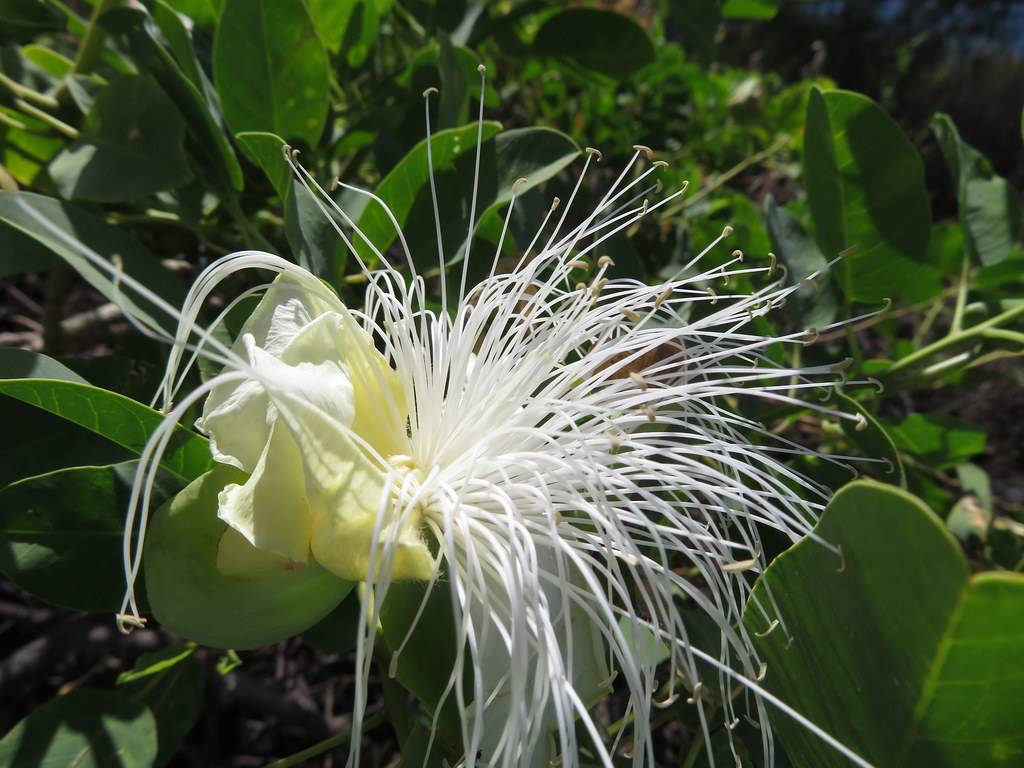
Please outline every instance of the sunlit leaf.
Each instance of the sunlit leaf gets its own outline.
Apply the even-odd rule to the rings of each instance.
[[[865,96],[847,91],[822,91],[814,87],[809,97],[805,130],[805,170],[809,204],[819,245],[828,260],[851,248],[856,249],[835,267],[834,272],[847,299],[872,302],[897,295],[914,280],[920,264],[925,261],[931,225],[930,208],[920,156],[899,127],[878,105]]]
[[[32,766],[36,768],[107,768],[112,765],[121,768],[151,768],[157,756],[157,726],[148,708],[117,693],[86,688],[81,688],[48,701],[20,722],[0,740],[0,764],[7,766]]]
[[[932,129],[938,140],[957,191],[961,220],[964,228],[966,244],[972,259],[985,265],[996,264],[1008,257],[1020,234],[1021,216],[1021,199],[1014,187],[1005,179],[995,173],[987,159],[975,149],[962,140],[956,127],[948,115],[940,114],[932,120]]]
[[[768,665],[763,686],[876,766],[947,766],[951,768],[1018,764],[1024,756],[1018,711],[1006,703],[1024,699],[1024,678],[1019,673],[1019,660],[1024,651],[1024,575],[991,573],[971,575],[958,545],[930,510],[907,492],[874,483],[856,482],[836,493],[815,530],[818,537],[841,550],[841,555],[809,537],[776,559],[758,581],[743,619],[749,631],[764,633],[768,621],[753,607],[756,600],[772,614],[773,603],[786,624],[754,640]],[[851,764],[805,728],[781,714],[772,721],[793,764],[827,768]]]
[[[226,122],[233,132],[264,131],[275,133],[288,141],[302,140],[309,145],[315,145],[325,123],[328,104],[328,64],[326,52],[302,0],[253,1],[249,0],[226,0],[221,14],[214,46],[213,63],[215,80]]]
[[[150,436],[164,420],[163,415],[145,405],[120,394],[79,382],[44,379],[15,378],[11,379],[0,379],[0,394],[7,395],[71,421],[99,434],[137,454],[141,452]],[[174,432],[161,459],[161,466],[185,480],[191,480],[208,470],[212,462],[207,439],[180,426]]]

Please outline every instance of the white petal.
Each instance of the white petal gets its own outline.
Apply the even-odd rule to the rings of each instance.
[[[278,422],[270,431],[270,436],[249,479],[243,485],[231,484],[222,489],[218,499],[218,516],[258,549],[276,554],[295,562],[307,563],[309,550],[310,519],[301,454],[288,429]]]

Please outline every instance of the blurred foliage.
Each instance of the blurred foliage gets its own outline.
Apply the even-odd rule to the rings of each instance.
[[[796,407],[752,407],[743,414],[843,462],[797,459],[798,469],[835,490],[855,472],[898,487],[860,505],[878,525],[855,520],[858,510],[830,510],[821,533],[851,520],[836,536],[900,583],[904,558],[927,594],[940,571],[981,626],[1020,614],[1024,543],[1023,433],[1024,257],[1020,239],[1022,60],[1019,7],[994,1],[984,13],[947,0],[912,3],[659,0],[564,4],[542,0],[349,0],[0,1],[0,276],[40,314],[20,336],[17,311],[0,313],[1,332],[32,351],[0,350],[0,413],[11,436],[0,463],[4,517],[0,530],[0,569],[37,598],[79,609],[108,609],[121,574],[116,549],[134,459],[161,417],[146,405],[164,349],[125,326],[102,326],[99,343],[62,319],[70,292],[86,293],[88,307],[120,301],[138,317],[161,317],[154,300],[131,303],[116,285],[39,222],[46,219],[176,305],[206,262],[236,249],[261,248],[290,257],[330,283],[353,306],[361,301],[363,276],[333,226],[281,159],[284,142],[298,149],[313,178],[345,182],[330,194],[368,236],[356,249],[367,260],[399,254],[387,218],[350,184],[386,197],[423,267],[437,265],[424,159],[424,96],[431,126],[449,264],[496,244],[514,180],[525,177],[502,256],[522,253],[553,196],[571,190],[582,147],[600,148],[604,158],[579,192],[584,209],[641,145],[666,162],[648,196],[690,184],[690,191],[607,243],[616,276],[655,281],[675,272],[730,226],[735,230],[718,259],[736,247],[752,263],[805,283],[783,310],[759,321],[767,333],[814,331],[815,343],[771,350],[781,364],[825,365],[849,356],[848,387],[829,407],[862,416],[862,432]],[[114,692],[82,689],[42,707],[0,741],[0,752],[55,765],[79,749],[99,766],[113,749],[130,750],[140,765],[162,764],[178,749],[203,705],[191,646],[140,665]],[[305,631],[316,647],[351,649],[354,595],[334,609],[351,587],[314,573],[290,576],[288,588],[316,600],[268,600],[210,580],[211,562],[168,546],[146,577],[151,595],[195,639],[214,646],[250,644],[244,617],[217,636],[199,637],[210,616],[174,613],[196,590],[211,589],[226,615],[246,604],[263,612],[256,645]],[[781,608],[797,641],[843,642],[880,679],[900,672],[906,650],[897,636],[868,637],[853,619],[848,637],[826,619],[831,606],[905,614],[916,594],[890,594],[868,578],[825,579],[827,551],[803,546],[768,572],[788,587]],[[787,682],[767,681],[789,701],[815,707],[813,687],[847,696],[860,684],[830,658],[788,657],[768,640],[769,654]],[[182,428],[164,459],[160,492],[212,493],[205,439]],[[902,728],[950,728],[942,711],[897,724],[875,714],[835,726],[872,757]],[[423,714],[384,690],[389,717],[409,754],[425,751]],[[482,106],[483,176],[472,243],[465,242],[478,113]],[[915,740],[908,765],[938,765],[937,753],[930,732]],[[685,725],[693,755],[703,748],[681,703],[668,711]],[[809,754],[803,735],[782,730],[793,756]],[[156,521],[157,532],[183,525],[171,505]],[[728,289],[749,292],[765,278],[742,275]],[[926,666],[932,658],[925,624],[916,637]],[[148,684],[164,686],[176,707],[150,695]],[[905,690],[908,709],[919,706],[917,682]],[[735,731],[754,754],[761,737]],[[965,581],[967,568],[1003,574]],[[207,542],[220,533],[199,527],[189,533]],[[845,504],[876,485],[844,491]],[[962,660],[975,673],[985,659]]]

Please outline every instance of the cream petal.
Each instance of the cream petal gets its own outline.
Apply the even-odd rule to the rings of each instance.
[[[311,275],[303,279],[287,273],[279,276],[266,292],[243,326],[238,338],[248,334],[252,335],[257,346],[278,357],[297,334],[315,318],[327,312],[345,312],[344,305],[318,280]]]
[[[292,565],[291,561],[277,554],[256,548],[238,531],[227,525],[218,545],[216,568],[223,575],[239,578],[253,578],[264,574],[287,569]]]
[[[218,496],[218,516],[256,548],[276,554],[295,562],[304,563],[308,561],[310,534],[310,513],[306,495],[302,456],[290,432],[283,424],[277,423],[271,429],[260,458],[247,481],[241,485],[234,484],[226,486]]]
[[[258,381],[245,381],[232,389],[223,391],[221,401],[217,403],[196,422],[196,426],[210,437],[211,452],[215,461],[233,465],[245,471],[252,472],[269,437],[273,416],[265,389]],[[212,393],[207,406],[213,398]]]
[[[353,387],[355,400],[355,417],[352,424],[353,431],[365,440],[383,457],[409,453],[407,430],[408,413],[402,384],[397,372],[389,366],[386,359],[375,347],[371,338],[346,311],[342,316],[342,355],[346,363]]]

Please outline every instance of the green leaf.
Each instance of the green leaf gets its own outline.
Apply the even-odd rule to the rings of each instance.
[[[89,384],[86,380],[73,371],[54,359],[45,355],[27,350],[12,348],[0,348],[0,379],[22,379],[41,378],[63,380],[83,384]]]
[[[565,135],[549,129],[533,128],[505,131],[495,136],[498,126],[487,121],[484,125],[477,207],[478,224],[488,211],[509,201],[516,178],[526,178],[517,188],[519,194],[551,178],[575,159],[580,152],[576,144]],[[448,263],[458,260],[464,250],[468,228],[469,197],[472,192],[476,125],[438,132],[432,139],[432,150],[445,255]],[[419,143],[383,180],[376,191],[389,205],[402,228],[417,267],[423,271],[437,266],[436,234],[426,164],[426,141]],[[378,205],[370,204],[357,223],[383,253],[396,239],[394,227]],[[370,249],[356,239],[356,249],[367,258]],[[491,253],[478,260],[489,269]]]
[[[7,395],[47,411],[84,427],[140,455],[150,436],[164,420],[163,414],[120,394],[74,381],[17,378],[0,380],[0,394]],[[207,439],[178,425],[174,431],[160,462],[162,467],[187,481],[191,481],[208,470],[212,462]]]
[[[723,18],[742,19],[767,20],[773,18],[777,13],[783,0],[725,0],[722,6],[722,14]]]
[[[134,297],[134,292],[117,287],[109,274],[92,265],[72,243],[83,245],[105,259],[119,258],[124,272],[133,277],[173,306],[179,306],[184,294],[179,281],[130,234],[69,203],[28,192],[14,194],[0,193],[0,220],[49,249],[77,270],[84,279],[106,297],[124,308],[136,317],[155,326],[174,329],[173,320],[146,300]]]
[[[63,136],[54,136],[52,130],[42,121],[0,104],[0,113],[14,122],[14,127],[0,123],[0,161],[16,180],[26,186],[32,185],[46,165],[68,142]]]
[[[302,0],[258,0],[225,0],[214,44],[213,63],[215,80],[227,124],[234,133],[246,131],[270,131],[290,141],[301,140],[315,147],[326,120],[329,82],[327,54]]]
[[[179,643],[155,652],[143,654],[136,663],[134,668],[118,677],[119,689],[131,700],[147,707],[156,721],[159,750],[153,766],[163,766],[173,757],[199,717],[203,707],[205,673],[203,664],[194,654],[195,646]]]
[[[788,211],[777,206],[770,195],[765,202],[765,223],[774,250],[789,271],[789,283],[793,284],[826,267],[827,261],[798,218]],[[834,321],[838,310],[838,303],[829,273],[827,271],[815,279],[815,284],[799,288],[789,299],[793,304],[795,317],[807,328],[821,328]]]
[[[836,493],[816,528],[816,535],[842,551],[842,557],[809,537],[776,559],[755,586],[743,620],[749,631],[764,633],[766,621],[754,605],[769,606],[768,587],[792,636],[780,627],[755,641],[767,664],[764,687],[879,768],[906,766],[942,766],[949,768],[1022,764],[1024,747],[1019,711],[1010,702],[1024,700],[1024,679],[1019,672],[1024,646],[1024,575],[988,573],[971,576],[959,546],[927,507],[907,492],[874,483],[855,482]],[[851,764],[802,727],[781,714],[774,723],[793,764],[827,768]]]
[[[1008,257],[1020,234],[1021,216],[1021,200],[1015,188],[995,173],[987,159],[975,149],[962,140],[956,127],[948,115],[938,114],[933,118],[931,126],[944,156],[956,189],[968,253],[975,262],[985,265],[997,264]]]
[[[295,260],[306,269],[333,286],[339,287],[347,260],[348,250],[329,216],[320,206],[328,206],[323,200],[319,202],[309,190],[293,179],[285,204],[285,232]]]
[[[349,593],[355,584],[338,580],[335,576],[315,563],[302,570],[275,569],[247,578],[222,575],[216,568],[218,545],[227,525],[217,517],[218,495],[227,484],[246,480],[244,473],[226,465],[219,465],[193,482],[155,514],[148,530],[144,557],[147,595],[155,617],[167,628],[204,645],[221,648],[248,649],[275,643],[300,633],[319,622]]]
[[[447,585],[439,580],[432,591],[427,595],[428,583],[398,582],[391,584],[381,609],[380,620],[382,637],[393,654],[406,642],[400,655],[392,661],[394,676],[433,716],[444,694],[456,662],[456,638],[450,592]],[[455,695],[453,690],[444,703],[439,718],[439,733],[442,743],[456,743],[460,734],[458,711]],[[463,690],[467,701],[472,700],[471,673],[468,669]],[[422,615],[430,620],[420,620],[413,629],[413,623],[424,597],[428,601]]]
[[[192,178],[184,150],[185,124],[174,105],[158,86],[145,77],[135,75],[118,77],[99,93],[81,131],[81,138],[58,155],[49,166],[50,174],[63,197],[104,202],[129,201],[160,191],[180,186]]]
[[[870,462],[857,462],[857,468],[885,482],[905,487],[906,479],[903,466],[895,443],[881,423],[859,402],[840,392],[832,393],[838,410],[860,416],[862,420],[860,428],[848,420],[841,420],[841,428],[846,437]]]
[[[676,0],[669,5],[671,14],[676,23],[678,36],[687,52],[694,51],[703,61],[710,61],[715,58],[716,38],[722,19],[722,11],[719,0]]]
[[[953,467],[982,452],[986,444],[986,433],[981,429],[946,414],[914,414],[907,415],[899,424],[890,427],[890,433],[897,446],[927,465],[939,468]]]
[[[50,603],[82,611],[114,611],[118,609],[125,588],[122,555],[124,522],[137,462],[127,462],[107,467],[74,467],[19,481],[0,491],[0,503],[5,513],[0,526],[0,570],[23,589]],[[154,492],[154,504],[160,504],[180,487],[165,477],[159,477]]]
[[[365,61],[377,40],[381,21],[381,6],[388,6],[380,0],[350,0],[346,2],[338,2],[334,0],[306,0],[307,6],[324,46],[333,54],[344,52],[345,60],[351,68],[360,67]]]
[[[246,156],[261,168],[274,187],[275,191],[282,200],[286,199],[289,192],[293,174],[282,153],[285,141],[275,134],[266,132],[242,132],[235,135],[236,140]]]
[[[70,467],[113,464],[133,458],[132,453],[99,435],[21,401],[6,397],[0,397],[0,421],[4,426],[5,443],[0,448],[0,487],[19,480]]]
[[[130,52],[137,65],[153,76],[174,103],[185,120],[186,127],[214,171],[215,177],[224,188],[239,191],[244,187],[242,171],[234,152],[215,116],[214,109],[198,86],[190,80],[179,64],[159,41],[159,33],[153,19],[140,4],[130,7],[113,8],[101,17],[102,26],[115,35]]]
[[[838,263],[835,273],[848,300],[874,302],[896,295],[914,282],[920,264],[925,261],[931,225],[929,198],[925,189],[923,167],[918,153],[896,123],[868,97],[846,91],[826,91],[812,87],[807,108],[804,149],[807,193],[818,242],[827,260],[833,258],[852,246],[857,250]]]
[[[0,0],[0,42],[30,40],[43,33],[59,31],[65,27],[62,14],[48,4],[39,0]]]
[[[17,724],[0,742],[0,765],[40,768],[108,768],[113,765],[122,768],[151,768],[157,755],[157,728],[152,715],[146,707],[127,699],[118,693],[82,688],[50,700]]]
[[[534,51],[539,54],[563,58],[583,67],[618,80],[626,79],[655,60],[655,51],[652,41],[642,27],[629,17],[615,12],[590,8],[572,8],[555,14],[546,19],[533,40]]]

